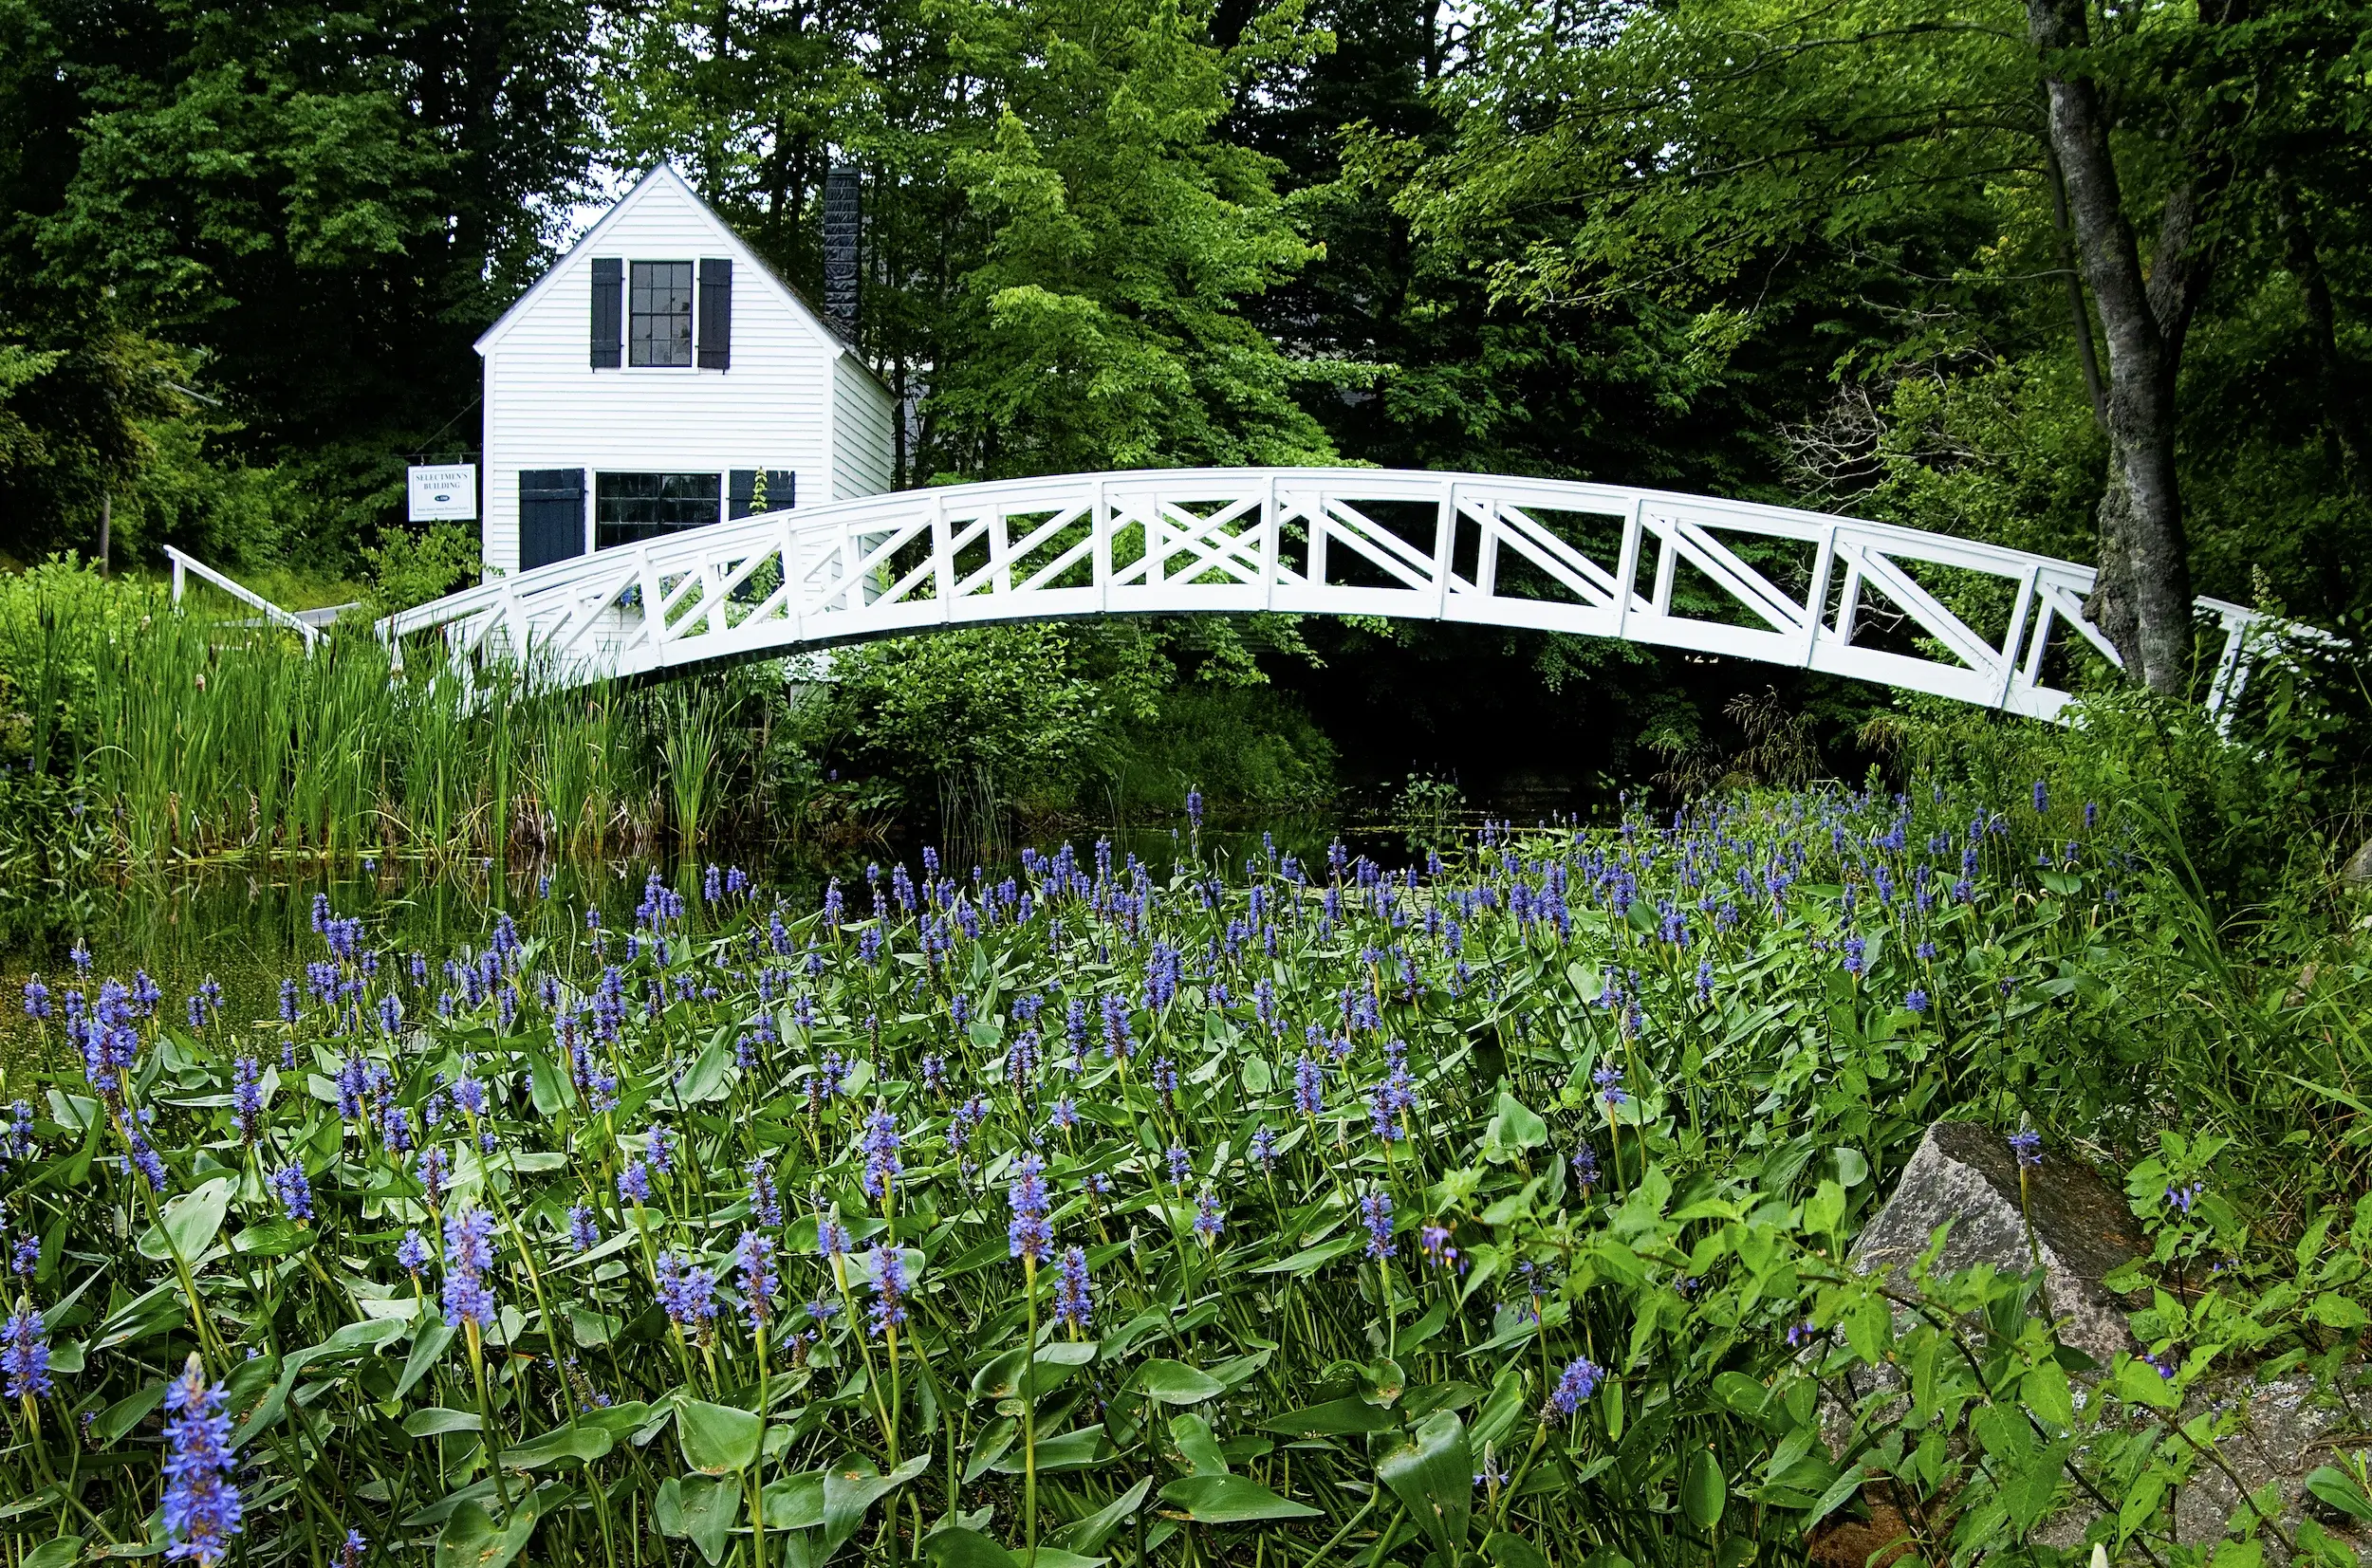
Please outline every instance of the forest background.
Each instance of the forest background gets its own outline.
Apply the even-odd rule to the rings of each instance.
[[[838,160],[864,171],[862,348],[913,410],[897,452],[901,484],[1160,464],[1371,462],[1646,484],[1840,509],[2085,560],[2168,497],[2124,480],[2163,450],[2178,531],[2141,555],[2195,588],[2350,631],[2365,608],[2369,7],[2358,0],[2089,6],[2079,0],[1669,0],[1653,5],[1197,0],[355,0],[340,7],[138,0],[0,0],[0,565],[99,545],[137,570],[175,542],[293,602],[426,598],[473,567],[473,542],[400,522],[403,463],[473,444],[479,332],[540,271],[617,177],[667,157],[788,277],[820,293],[823,175]],[[1479,628],[1313,622],[1001,629],[859,655],[803,765],[949,783],[945,736],[972,736],[967,772],[1010,794],[1088,810],[1132,768],[1160,794],[1224,774],[1228,795],[1270,804],[1420,774],[1456,780],[1474,799],[1575,805],[1641,779],[1852,767],[1860,727],[1884,694],[1581,639]]]

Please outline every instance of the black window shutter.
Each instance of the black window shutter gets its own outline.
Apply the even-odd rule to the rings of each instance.
[[[699,264],[698,273],[696,365],[700,368],[723,370],[730,368],[731,359],[732,263],[727,258],[703,258]]]
[[[758,470],[732,470],[728,477],[728,518],[737,519],[758,513],[790,509],[795,504],[795,473],[791,470],[766,470],[763,506],[759,504],[757,493]]]
[[[525,571],[584,553],[584,480],[582,469],[521,471],[519,477],[520,513],[520,570]]]
[[[590,362],[593,368],[619,368],[621,362],[623,314],[623,264],[620,258],[593,258],[592,265]]]

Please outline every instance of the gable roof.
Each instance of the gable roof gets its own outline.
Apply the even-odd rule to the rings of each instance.
[[[856,362],[867,376],[887,390],[849,339],[792,284],[746,243],[668,160],[654,165],[621,196],[475,341],[473,347],[482,357],[505,336],[516,320],[541,297],[562,272],[583,255],[595,251],[613,224],[649,190],[661,184],[670,185],[687,199],[734,255],[772,286],[825,342]]]

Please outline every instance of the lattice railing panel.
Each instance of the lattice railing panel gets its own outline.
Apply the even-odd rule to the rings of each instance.
[[[2048,718],[2069,700],[2048,677],[2076,648],[2115,662],[2115,652],[2082,617],[2091,569],[1977,542],[1791,509],[1629,488],[1479,475],[1366,470],[1184,470],[1057,477],[900,492],[696,528],[496,580],[380,623],[402,646],[433,635],[456,661],[532,654],[564,680],[590,681],[1000,618],[1262,611],[1381,615],[1559,630],[1808,668]],[[2200,600],[2227,635],[2211,701],[2220,707],[2246,685],[2251,630],[2272,624],[2235,605]]]

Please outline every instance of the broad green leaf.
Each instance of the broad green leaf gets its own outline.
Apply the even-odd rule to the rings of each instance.
[[[820,1559],[827,1558],[855,1534],[872,1504],[891,1491],[920,1475],[929,1467],[932,1455],[927,1451],[908,1459],[884,1476],[863,1468],[836,1469],[825,1471],[822,1550]]]
[[[1143,1363],[1130,1383],[1152,1399],[1165,1404],[1191,1405],[1207,1400],[1224,1392],[1224,1385],[1208,1374],[1176,1360],[1156,1358]]]
[[[475,1502],[464,1502],[447,1519],[436,1544],[435,1568],[505,1568],[526,1545],[534,1529],[537,1516],[524,1505],[517,1509],[505,1525],[497,1526],[485,1508]]]
[[[2372,1522],[2372,1501],[2350,1476],[2336,1467],[2325,1465],[2310,1472],[2306,1479],[2305,1487],[2325,1503],[2359,1521]]]
[[[1151,1489],[1152,1477],[1145,1477],[1103,1508],[1057,1531],[1049,1538],[1051,1543],[1074,1552],[1091,1554],[1097,1551],[1121,1522],[1141,1507]]]
[[[1379,1462],[1378,1473],[1426,1536],[1444,1563],[1456,1561],[1467,1538],[1474,1486],[1473,1455],[1467,1431],[1455,1411],[1442,1411],[1424,1418],[1408,1439],[1387,1451]]]
[[[415,1437],[424,1437],[457,1431],[474,1432],[483,1429],[482,1415],[476,1411],[436,1407],[429,1407],[411,1411],[401,1424],[406,1434]]]
[[[195,1266],[212,1245],[227,1213],[233,1188],[232,1178],[225,1176],[212,1179],[192,1191],[176,1198],[164,1208],[160,1225],[141,1235],[139,1247],[142,1255],[164,1262],[176,1255],[184,1264]]]
[[[2024,1401],[2037,1416],[2055,1427],[2064,1429],[2073,1424],[2075,1416],[2071,1391],[2066,1371],[2055,1361],[2046,1360],[2028,1373],[2021,1385]]]
[[[1549,1568],[1548,1560],[1540,1548],[1522,1537],[1504,1531],[1493,1531],[1483,1542],[1484,1553],[1494,1568]]]
[[[1029,1377],[1034,1396],[1044,1397],[1078,1369],[1094,1360],[1098,1345],[1092,1341],[1056,1341],[1038,1347],[1034,1358],[1023,1348],[1002,1354],[982,1367],[973,1379],[972,1392],[974,1398],[1002,1399],[1019,1396],[1026,1362],[1034,1366]]]
[[[728,1087],[728,1071],[734,1061],[732,1047],[721,1031],[704,1050],[688,1072],[676,1093],[686,1106],[724,1098]]]
[[[683,1535],[690,1540],[711,1566],[721,1560],[741,1513],[741,1482],[738,1474],[720,1477],[694,1476],[680,1479],[677,1510]]]
[[[1363,1245],[1364,1237],[1362,1233],[1339,1238],[1301,1249],[1280,1261],[1256,1266],[1250,1271],[1256,1274],[1289,1273],[1299,1276],[1310,1275],[1325,1264]]]
[[[149,1385],[107,1407],[92,1424],[92,1434],[102,1448],[111,1447],[161,1402],[167,1391],[165,1383],[160,1381]]]
[[[2173,1410],[2180,1406],[2181,1396],[2173,1380],[2162,1376],[2155,1366],[2143,1358],[2133,1356],[2122,1361],[2117,1377],[2117,1393],[2128,1402],[2145,1404],[2157,1409]]]
[[[1294,1437],[1358,1434],[1394,1430],[1401,1423],[1392,1411],[1353,1396],[1306,1408],[1259,1423],[1259,1429]]]
[[[83,1537],[68,1534],[45,1542],[25,1555],[21,1560],[20,1568],[68,1568],[79,1560],[83,1543]]]
[[[1727,1481],[1717,1457],[1710,1448],[1699,1448],[1690,1457],[1683,1477],[1679,1494],[1683,1514],[1697,1529],[1710,1531],[1720,1522],[1726,1505]]]
[[[1012,1553],[979,1532],[959,1527],[938,1529],[924,1539],[923,1547],[929,1560],[939,1568],[1018,1568],[1019,1559]]]
[[[1100,1424],[1039,1439],[1035,1447],[1036,1467],[1040,1474],[1088,1467],[1108,1458],[1113,1450],[1103,1427]],[[991,1469],[1003,1474],[1022,1474],[1025,1468],[1024,1454],[1017,1443],[991,1465]]]
[[[425,1327],[416,1330],[411,1350],[393,1394],[398,1400],[438,1365],[456,1334],[454,1327],[432,1316]]]
[[[502,1450],[502,1464],[509,1468],[528,1470],[565,1461],[586,1463],[605,1456],[615,1442],[612,1433],[596,1426],[559,1427],[525,1443]]]
[[[1181,1509],[1199,1523],[1229,1524],[1264,1521],[1317,1517],[1319,1510],[1284,1498],[1248,1478],[1231,1475],[1193,1476],[1162,1486],[1160,1500]]]
[[[780,1478],[764,1487],[762,1497],[768,1529],[807,1529],[823,1524],[825,1516],[825,1471],[815,1470]]]
[[[749,1467],[757,1457],[764,1424],[756,1412],[697,1401],[687,1401],[676,1409],[676,1434],[687,1464],[695,1470],[711,1476],[735,1473]]]

